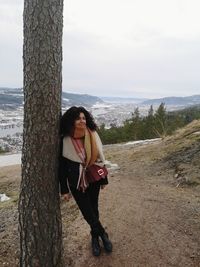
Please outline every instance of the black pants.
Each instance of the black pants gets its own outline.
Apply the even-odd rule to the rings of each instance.
[[[70,188],[72,194],[84,218],[90,226],[91,228],[91,232],[92,236],[97,236],[101,235],[105,231],[99,220],[98,200],[99,196],[100,189],[100,185],[97,181],[96,183],[91,183],[85,192],[80,191],[74,188]]]

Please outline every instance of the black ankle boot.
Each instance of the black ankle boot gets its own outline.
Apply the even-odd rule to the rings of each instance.
[[[109,253],[112,252],[112,245],[111,241],[110,241],[107,233],[105,232],[99,236],[101,237],[106,253],[107,252]]]
[[[99,237],[96,237],[92,236],[92,252],[94,256],[99,256],[101,252],[101,250],[99,242]]]

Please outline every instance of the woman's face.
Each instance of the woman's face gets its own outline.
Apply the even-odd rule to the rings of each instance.
[[[84,127],[86,124],[86,119],[84,113],[81,112],[79,115],[79,116],[75,121],[75,126],[74,124],[75,127],[79,126],[80,127]]]

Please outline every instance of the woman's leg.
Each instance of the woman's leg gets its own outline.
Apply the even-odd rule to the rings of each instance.
[[[100,184],[97,182],[98,183],[94,183],[90,184],[90,185],[88,189],[90,199],[94,212],[98,218],[99,219],[98,202],[100,188]],[[108,235],[105,231],[103,227],[102,227],[100,232],[99,235],[101,238],[102,239],[105,250],[110,253],[111,251],[112,253],[112,244],[110,240],[109,239]]]
[[[89,193],[89,187],[84,193],[74,188],[71,188],[71,192],[83,216],[90,226],[91,228],[92,241],[92,245],[93,255],[97,256],[101,255],[100,254],[99,235],[100,236],[103,242],[105,250],[108,252],[112,252],[112,244],[109,239],[107,234],[104,229],[99,220],[97,212],[98,212],[98,198],[100,186],[99,187],[95,188],[94,192],[96,192],[96,194],[92,195],[92,199]],[[95,210],[91,200],[91,199],[95,200]]]
[[[91,200],[91,197],[89,191],[89,187],[83,194],[83,192],[78,190],[74,188],[71,188],[71,192],[82,214],[85,220],[87,221],[91,228],[91,233],[94,237],[95,235],[97,236],[104,231],[104,229],[101,224],[99,220],[98,213],[98,195],[95,202],[96,203],[95,206],[96,208],[94,210],[94,206]],[[99,191],[97,188],[96,193],[100,192]]]
[[[98,204],[99,199],[100,185],[99,183],[91,183],[89,186],[88,191],[91,204],[94,212],[97,218],[99,219],[99,215]]]

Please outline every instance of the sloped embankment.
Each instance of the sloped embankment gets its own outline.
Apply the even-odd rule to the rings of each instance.
[[[190,185],[194,186],[196,185],[200,185],[200,120],[196,120],[191,123],[184,128],[179,130],[172,136],[165,139],[163,143],[163,149],[165,150],[166,156],[163,157],[162,161],[171,168],[174,169],[174,177],[177,181],[177,185]]]

